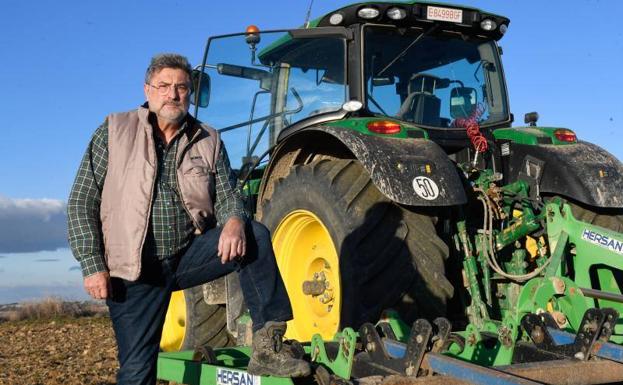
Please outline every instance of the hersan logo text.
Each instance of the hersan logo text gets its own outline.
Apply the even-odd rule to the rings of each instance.
[[[218,368],[216,372],[216,385],[261,385],[261,377],[252,375],[246,372],[226,369]]]
[[[601,246],[619,254],[623,255],[623,242],[605,235],[592,231],[588,229],[584,229],[582,235],[582,239],[586,240],[594,244]]]

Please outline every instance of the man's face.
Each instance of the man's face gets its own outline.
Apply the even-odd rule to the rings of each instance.
[[[180,69],[170,68],[164,68],[151,76],[150,83],[144,85],[144,90],[149,106],[149,110],[156,114],[159,121],[170,123],[180,124],[185,117],[189,107],[190,93],[190,77],[186,72]]]

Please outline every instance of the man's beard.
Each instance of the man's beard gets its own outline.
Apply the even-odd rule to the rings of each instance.
[[[185,111],[182,103],[176,102],[167,102],[163,104],[158,112],[156,112],[157,116],[165,120],[178,124],[182,122],[186,116],[187,111]],[[165,107],[168,105],[177,107],[177,111],[173,112],[173,111],[169,109],[165,110]]]

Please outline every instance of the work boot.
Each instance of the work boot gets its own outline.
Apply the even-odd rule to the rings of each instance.
[[[307,376],[312,372],[309,363],[301,359],[293,357],[292,350],[284,347],[283,338],[286,330],[286,326],[285,322],[279,322],[269,321],[260,329],[253,334],[252,343],[252,355],[248,365],[247,372],[254,375],[268,375],[278,377],[298,377]]]

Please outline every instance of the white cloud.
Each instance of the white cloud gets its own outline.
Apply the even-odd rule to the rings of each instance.
[[[66,220],[66,205],[63,201],[50,199],[13,199],[0,195],[0,253],[32,252],[57,249],[68,246]]]

